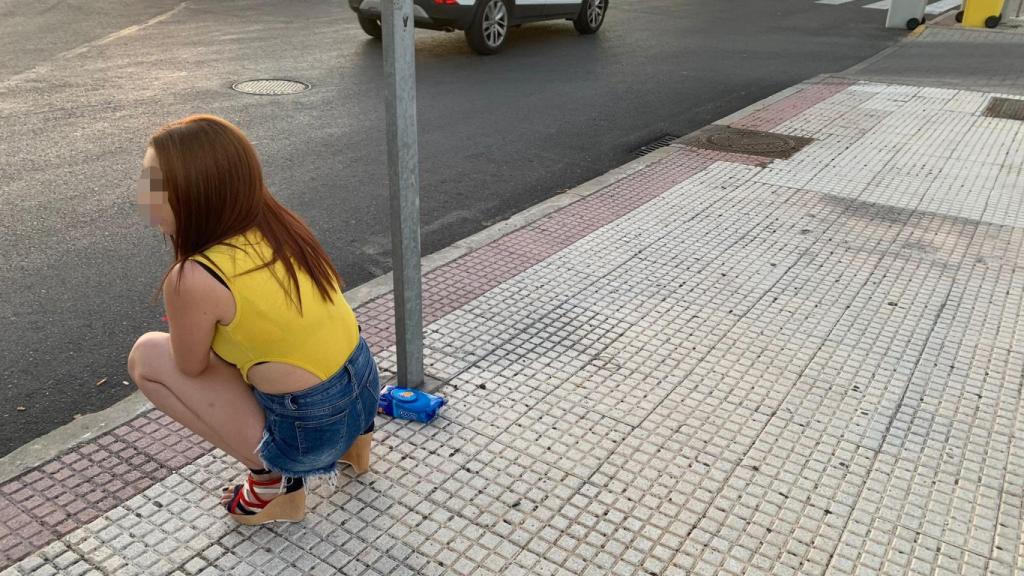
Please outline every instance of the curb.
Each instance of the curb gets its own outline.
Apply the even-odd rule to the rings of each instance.
[[[108,408],[98,412],[87,414],[20,447],[0,459],[0,483],[5,482],[36,466],[45,462],[74,447],[117,427],[154,407],[140,392],[136,391]]]
[[[829,75],[833,77],[844,77],[848,74],[852,75],[880,60],[903,47],[906,43],[911,42],[919,38],[925,33],[929,26],[935,26],[937,23],[946,21],[954,12],[948,12],[929,20],[928,23],[922,24],[892,45],[871,57],[848,68],[839,72]]]
[[[846,69],[831,75],[834,77],[844,77],[847,75],[852,75],[857,73],[863,69],[886,57],[900,49],[908,42],[912,41],[918,37],[909,34],[905,37],[901,38],[898,42],[867,59]]]
[[[871,57],[846,69],[828,76],[840,78],[855,74],[874,63],[884,58],[903,47],[907,43],[916,40],[925,34],[929,27],[940,28],[954,28],[945,24],[946,21],[953,17],[956,12],[950,11],[930,19],[926,23],[922,24],[902,38],[893,45],[885,49]]]

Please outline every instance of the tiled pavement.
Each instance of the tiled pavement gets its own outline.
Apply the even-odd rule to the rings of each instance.
[[[991,94],[825,79],[732,123],[815,139],[791,159],[774,161],[678,147],[662,160],[426,276],[427,371],[445,381],[450,404],[430,426],[380,418],[372,473],[312,490],[309,515],[302,524],[253,528],[234,525],[216,507],[218,488],[239,475],[239,467],[154,411],[0,486],[0,565],[10,574],[1011,574],[1024,572],[1024,314],[1024,130],[1021,123],[980,116]],[[390,296],[383,296],[357,310],[383,369],[393,366]]]

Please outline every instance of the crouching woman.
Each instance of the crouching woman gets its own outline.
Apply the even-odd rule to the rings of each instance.
[[[363,473],[368,467],[370,443],[380,387],[378,369],[341,290],[342,281],[321,245],[302,221],[275,200],[264,184],[261,166],[253,146],[236,126],[214,116],[191,116],[166,126],[153,135],[144,156],[138,194],[139,206],[144,216],[170,238],[175,261],[164,277],[162,290],[170,332],[150,332],[137,339],[127,365],[131,378],[156,407],[244,465],[249,471],[241,482],[225,489],[220,499],[230,516],[243,524],[301,520],[305,513],[305,484],[309,477],[334,474],[339,459]]]

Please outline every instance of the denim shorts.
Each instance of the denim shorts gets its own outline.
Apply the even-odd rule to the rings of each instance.
[[[348,449],[359,435],[372,429],[379,399],[380,383],[378,369],[369,348],[361,337],[359,343],[345,364],[333,376],[312,387],[295,393],[273,395],[254,390],[256,398],[265,411],[266,421],[263,438],[256,450],[267,469],[292,477],[308,477],[333,474],[337,461]]]

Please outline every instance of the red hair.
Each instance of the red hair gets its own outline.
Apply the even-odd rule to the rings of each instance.
[[[283,265],[300,311],[301,301],[296,266],[308,273],[323,299],[333,302],[335,293],[344,285],[328,256],[309,228],[299,217],[279,203],[271,194],[264,183],[260,161],[253,146],[239,128],[224,119],[209,115],[194,115],[168,124],[154,134],[149,143],[157,156],[168,201],[175,219],[175,229],[171,239],[177,265],[202,252],[233,237],[254,229],[266,239],[273,252],[273,259],[252,271],[267,268],[278,262]]]

